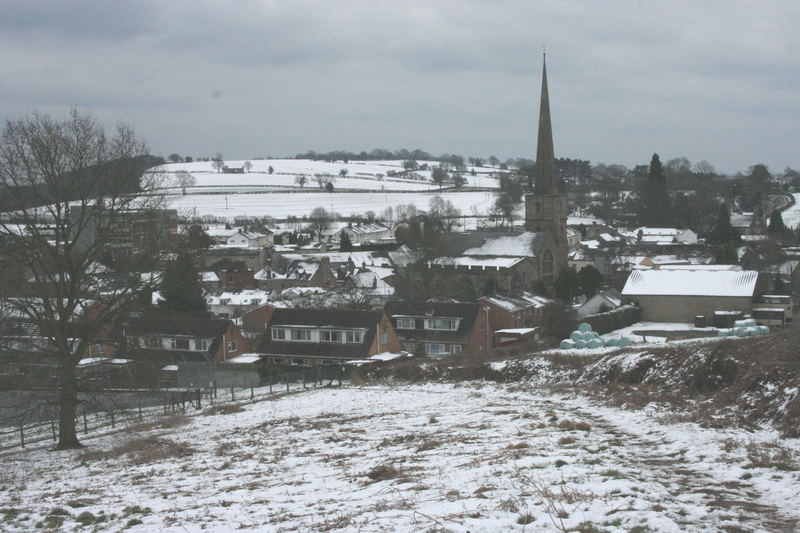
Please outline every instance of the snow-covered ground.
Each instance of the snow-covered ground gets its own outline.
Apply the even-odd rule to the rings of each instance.
[[[466,215],[478,214],[484,216],[495,200],[495,195],[490,192],[458,192],[364,193],[332,193],[316,192],[310,193],[290,192],[255,194],[198,194],[166,196],[169,206],[186,214],[193,213],[197,216],[208,215],[231,218],[238,216],[270,216],[276,218],[284,218],[290,215],[301,217],[309,214],[315,207],[323,207],[345,216],[363,214],[370,210],[379,216],[387,207],[395,208],[400,205],[415,204],[419,209],[427,210],[431,198],[437,194],[450,201]]]
[[[238,191],[272,189],[301,188],[295,179],[302,174],[307,180],[302,188],[311,189],[319,188],[313,177],[318,174],[327,174],[335,176],[335,190],[400,191],[424,191],[435,190],[440,187],[431,181],[431,170],[415,170],[416,180],[403,175],[389,176],[389,172],[400,173],[404,171],[401,160],[383,161],[352,161],[347,163],[318,161],[303,159],[250,160],[252,168],[245,174],[219,173],[210,162],[177,163],[162,165],[158,170],[163,171],[165,180],[161,180],[161,186],[176,188],[180,186],[175,176],[178,171],[188,171],[195,180],[189,191],[219,190]],[[497,188],[499,184],[498,175],[507,171],[489,167],[467,167],[463,175],[466,180],[465,187]],[[226,166],[242,168],[246,161],[225,161]],[[419,162],[436,167],[439,162]],[[342,170],[348,171],[344,177],[339,174]],[[269,174],[269,167],[273,167],[273,172]]]
[[[800,225],[800,193],[794,193],[793,196],[795,200],[795,203],[785,211],[781,213],[786,226],[790,228],[795,228]]]
[[[800,481],[796,467],[798,441],[779,440],[773,431],[715,430],[676,420],[660,409],[622,410],[598,404],[568,389],[557,393],[521,383],[492,384],[478,382],[460,385],[438,384],[319,389],[243,406],[242,413],[194,415],[181,427],[123,432],[87,441],[88,450],[59,452],[32,449],[5,454],[0,475],[0,505],[4,531],[38,531],[54,524],[73,531],[81,520],[100,530],[142,532],[259,531],[353,531],[366,532],[457,531],[461,532],[544,531],[793,531],[800,516]],[[780,462],[768,460],[770,453],[785,458]]]

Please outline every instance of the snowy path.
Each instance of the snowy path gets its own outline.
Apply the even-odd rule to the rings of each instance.
[[[33,452],[4,455],[5,472],[0,473],[0,513],[6,513],[5,530],[30,531],[32,525],[60,520],[65,530],[73,529],[82,512],[91,514],[103,530],[150,531],[456,531],[460,532],[531,531],[796,531],[800,512],[800,480],[796,466],[797,441],[778,441],[772,432],[703,429],[654,409],[627,410],[601,406],[569,390],[546,392],[518,383],[504,385],[471,383],[460,386],[441,384],[395,387],[370,387],[318,390],[244,406],[242,412],[191,417],[180,427],[115,435],[91,441],[88,452]],[[791,464],[752,464],[765,451],[788,454]]]

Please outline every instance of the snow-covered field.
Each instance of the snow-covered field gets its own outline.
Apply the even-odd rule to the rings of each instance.
[[[800,225],[800,193],[794,193],[793,196],[795,200],[795,203],[785,211],[782,214],[783,219],[786,226],[790,228],[795,228]]]
[[[289,159],[251,160],[252,168],[245,174],[219,173],[210,162],[175,163],[161,166],[159,170],[164,172],[165,178],[162,182],[163,187],[179,188],[179,184],[175,176],[178,171],[188,171],[194,179],[194,184],[189,191],[219,190],[236,191],[295,188],[314,189],[319,188],[313,177],[318,174],[328,174],[335,177],[335,190],[398,191],[424,191],[435,190],[440,187],[431,181],[431,170],[414,171],[418,179],[413,179],[403,176],[389,176],[389,172],[400,173],[404,171],[401,160],[383,161],[352,161],[347,163]],[[497,188],[499,184],[498,174],[506,171],[489,167],[467,167],[463,175],[466,180],[465,187]],[[246,161],[225,161],[229,167],[242,167]],[[302,174],[308,180],[302,187],[295,179]],[[440,163],[422,161],[434,167]],[[348,171],[344,177],[339,174],[342,170]],[[273,167],[273,172],[269,174],[269,167]]]
[[[301,217],[308,214],[316,207],[323,207],[344,216],[363,214],[370,210],[379,216],[388,207],[395,208],[400,205],[414,204],[420,209],[426,210],[432,197],[440,193],[436,192],[424,193],[419,192],[403,193],[331,193],[315,192],[311,193],[291,192],[251,194],[199,194],[167,196],[168,206],[187,214],[193,213],[197,216],[210,215],[218,217],[255,216],[270,216],[276,218],[284,218],[290,215]],[[495,195],[490,192],[464,192],[442,192],[441,196],[450,201],[466,215],[478,214],[484,216],[495,200]]]
[[[81,520],[97,530],[142,532],[257,531],[352,531],[367,532],[456,531],[460,532],[537,531],[679,532],[694,531],[795,531],[800,513],[800,481],[796,468],[798,441],[779,440],[772,431],[715,430],[680,421],[655,408],[624,410],[599,405],[569,389],[552,392],[524,383],[496,384],[477,382],[460,385],[373,386],[314,390],[243,406],[243,412],[192,416],[180,427],[123,432],[87,441],[88,450],[59,452],[24,450],[5,455],[0,479],[0,506],[4,531],[33,531],[56,525],[73,531]],[[790,465],[764,459],[780,453],[795,459]]]

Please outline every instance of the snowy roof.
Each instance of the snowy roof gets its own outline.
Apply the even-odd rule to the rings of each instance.
[[[260,354],[254,353],[246,353],[226,360],[223,362],[230,363],[245,364],[249,364],[257,362],[262,358]]]
[[[371,356],[368,360],[377,361],[388,361],[400,358],[407,358],[413,356],[407,352],[403,351],[398,353],[390,352],[385,352]]]
[[[507,329],[495,330],[495,334],[511,334],[522,335],[529,334],[536,331],[538,328],[511,328]]]
[[[352,232],[356,234],[360,234],[377,233],[389,231],[389,228],[381,224],[375,223],[367,224],[354,225],[350,227],[342,228]]]
[[[207,271],[200,273],[203,282],[219,282],[220,280],[218,276],[215,272]]]
[[[699,270],[708,271],[741,271],[742,267],[738,265],[714,264],[710,265],[693,264],[687,265],[681,264],[679,265],[666,265],[660,266],[660,270],[684,270],[701,271]]]
[[[106,364],[121,365],[128,364],[134,361],[130,359],[110,358],[96,357],[92,357],[90,358],[83,358],[78,362],[78,366],[82,367],[85,366],[90,366],[100,364]]]
[[[524,309],[531,307],[539,308],[543,307],[552,302],[550,299],[527,292],[523,292],[520,296],[495,295],[482,297],[481,300],[494,305],[508,311],[514,311]]]
[[[533,232],[525,232],[521,234],[513,236],[504,236],[487,239],[481,246],[470,248],[464,251],[464,255],[492,255],[515,256],[534,256],[533,242],[537,237],[537,233]]]
[[[669,236],[671,237],[679,235],[687,230],[682,230],[675,228],[658,228],[644,227],[640,227],[633,231],[636,235],[640,230],[644,236]]]
[[[524,260],[524,257],[514,256],[500,256],[478,255],[469,255],[471,256],[449,257],[442,257],[435,259],[432,263],[438,265],[447,266],[445,265],[460,266],[479,267],[510,268]]]
[[[269,291],[258,289],[242,289],[242,290],[215,292],[207,295],[206,300],[208,304],[213,306],[220,305],[261,305],[267,303],[268,299]],[[225,304],[222,300],[226,300]]]
[[[755,291],[758,278],[758,271],[704,270],[636,270],[632,271],[622,291],[622,295],[653,295],[710,296],[743,296],[752,297]]]

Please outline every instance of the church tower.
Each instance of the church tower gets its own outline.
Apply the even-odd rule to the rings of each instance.
[[[567,266],[568,245],[567,240],[567,200],[559,193],[555,170],[555,161],[550,114],[546,67],[546,58],[543,56],[543,67],[536,164],[535,193],[525,195],[525,231],[547,233],[551,236],[554,246],[552,251],[544,250],[539,262],[542,279],[547,282],[552,281],[561,269]]]

